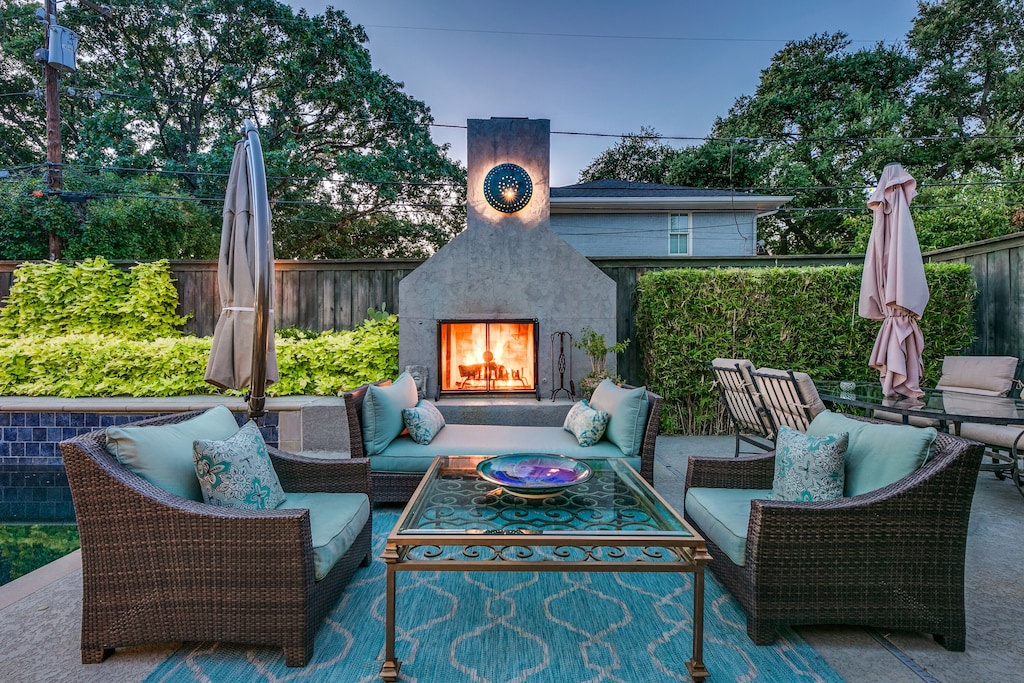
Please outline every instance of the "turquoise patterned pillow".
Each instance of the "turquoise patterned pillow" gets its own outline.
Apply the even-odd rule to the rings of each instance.
[[[207,504],[246,509],[274,509],[285,500],[285,495],[267,452],[266,444],[256,424],[250,420],[234,435],[223,441],[195,440],[193,446],[193,458],[204,500]]]
[[[564,429],[573,433],[580,446],[588,447],[597,443],[604,435],[610,418],[609,413],[592,408],[586,400],[581,400],[571,408],[563,424]]]
[[[777,433],[775,471],[771,499],[797,502],[835,500],[843,497],[845,474],[845,456],[850,433],[819,436],[809,436],[783,425]]]
[[[433,403],[423,400],[419,400],[414,408],[402,408],[402,416],[404,424],[411,438],[418,444],[425,445],[430,443],[441,429],[446,425],[443,416]]]

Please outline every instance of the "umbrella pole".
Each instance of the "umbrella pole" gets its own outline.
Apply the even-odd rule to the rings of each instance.
[[[250,119],[245,119],[242,132],[246,139],[247,161],[255,231],[254,236],[254,266],[255,282],[254,315],[251,379],[248,397],[248,417],[260,423],[265,415],[266,368],[269,337],[271,284],[273,277],[273,263],[270,256],[270,219],[264,160],[258,133],[254,124]]]

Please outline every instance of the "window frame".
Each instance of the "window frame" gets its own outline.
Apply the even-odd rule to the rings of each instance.
[[[692,241],[693,219],[692,212],[671,212],[667,214],[668,220],[668,248],[667,252],[669,256],[688,256],[692,255]],[[685,253],[673,252],[673,237],[676,237],[686,235]],[[685,231],[678,231],[674,229],[674,223],[673,218],[677,216],[685,216],[687,219],[687,227]]]

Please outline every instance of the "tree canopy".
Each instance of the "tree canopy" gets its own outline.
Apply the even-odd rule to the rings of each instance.
[[[825,34],[790,42],[771,59],[754,94],[739,97],[726,115],[717,119],[703,144],[676,149],[648,129],[640,136],[631,134],[602,154],[581,174],[581,181],[612,178],[795,196],[781,213],[758,222],[763,237],[774,254],[842,252],[864,247],[871,224],[865,198],[887,162],[900,161],[918,180],[921,193],[914,209],[923,248],[938,248],[1024,229],[1024,0],[946,0],[939,2],[919,2],[919,13],[904,43],[853,50],[845,33]]]
[[[314,258],[421,256],[446,243],[463,225],[464,170],[431,140],[429,107],[405,93],[402,85],[373,67],[364,30],[335,9],[314,16],[272,0],[237,3],[220,0],[122,0],[108,18],[84,7],[61,5],[60,23],[81,35],[77,73],[62,77],[61,104],[67,188],[79,183],[89,197],[76,220],[63,221],[59,229],[69,255],[101,255],[120,258],[116,235],[106,240],[94,224],[110,220],[126,202],[147,202],[155,214],[170,203],[195,205],[188,215],[205,215],[205,225],[190,228],[217,236],[226,175],[244,117],[254,120],[260,132],[272,205],[276,256]],[[35,89],[39,71],[31,52],[42,45],[42,28],[33,17],[35,4],[6,0],[0,9],[0,92],[13,95],[0,98],[0,166],[21,170],[26,177],[42,178],[36,167],[45,157],[42,103],[26,93]],[[138,257],[215,256],[217,243],[195,235],[184,241],[166,240],[168,253],[139,253]],[[23,231],[24,243],[0,258],[43,257],[47,246]],[[136,216],[126,213],[120,229],[138,233]],[[2,184],[1,191],[23,195],[24,182]],[[105,192],[89,191],[97,174],[104,176]],[[159,172],[161,178],[144,180],[145,172]],[[150,241],[140,233],[134,241],[141,244]]]

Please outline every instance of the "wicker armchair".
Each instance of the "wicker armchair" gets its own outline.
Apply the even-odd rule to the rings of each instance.
[[[939,432],[935,444],[936,454],[916,471],[897,482],[867,494],[826,502],[800,503],[753,499],[747,533],[745,566],[738,566],[710,540],[711,570],[747,611],[747,633],[755,644],[771,644],[781,625],[844,624],[930,632],[947,650],[964,651],[966,638],[964,596],[966,543],[970,510],[983,449],[981,444]],[[686,488],[772,489],[775,453],[734,458],[690,457],[686,477]]]
[[[126,468],[107,452],[105,431],[96,431],[60,443],[81,534],[83,597],[81,647],[83,663],[101,663],[116,647],[161,642],[215,640],[283,647],[287,666],[304,666],[312,654],[314,636],[323,618],[334,606],[357,567],[370,564],[371,525],[368,520],[352,546],[323,579],[315,582],[309,510],[241,510],[207,505],[167,493]],[[316,461],[269,448],[274,467],[286,492],[370,492],[368,461],[364,460]],[[170,424],[197,416],[197,412],[139,421],[135,425]]]

